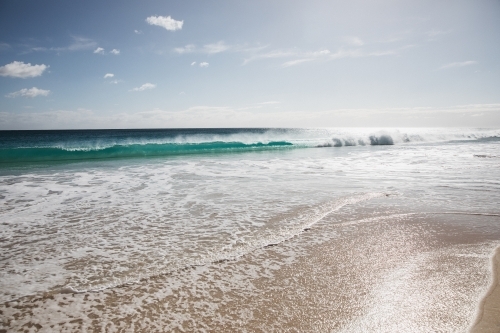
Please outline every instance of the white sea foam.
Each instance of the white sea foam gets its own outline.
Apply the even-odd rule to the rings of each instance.
[[[474,154],[498,156],[498,141],[471,141],[452,145],[404,144],[387,147],[359,147],[355,149],[307,149],[290,151],[208,156],[188,156],[154,160],[114,161],[98,164],[86,163],[48,167],[9,174],[5,170],[0,178],[0,237],[2,245],[0,256],[0,299],[4,301],[35,293],[58,290],[99,290],[189,266],[236,257],[262,247],[289,239],[331,212],[337,212],[351,203],[396,192],[413,203],[413,207],[433,211],[487,212],[495,214],[499,211],[491,203],[500,202],[500,191],[498,159],[475,158]],[[496,131],[452,130],[442,137],[437,130],[413,130],[426,139],[469,139],[481,132],[486,137],[497,135]],[[346,130],[346,135],[328,130],[330,139],[336,133],[339,138],[368,138],[373,130]],[[323,129],[295,142],[313,147],[326,137]],[[231,138],[227,140],[282,140],[282,132],[276,131],[271,135],[267,132],[260,133],[258,138]],[[397,134],[413,135],[410,130],[389,132],[394,143],[403,142],[405,137]],[[221,139],[202,137],[201,141]]]

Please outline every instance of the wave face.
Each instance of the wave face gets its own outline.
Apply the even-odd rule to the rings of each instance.
[[[193,154],[235,152],[290,148],[363,146],[367,145],[376,146],[438,141],[496,139],[500,137],[500,130],[480,129],[396,129],[387,130],[365,129],[263,129],[154,129],[132,130],[85,130],[41,131],[0,131],[0,163],[15,163],[102,159]]]

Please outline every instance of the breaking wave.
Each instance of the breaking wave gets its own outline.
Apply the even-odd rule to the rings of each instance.
[[[54,131],[0,131],[0,163],[15,163],[122,158],[192,154],[236,152],[241,151],[254,151],[275,149],[336,147],[396,145],[423,142],[462,140],[496,140],[500,138],[500,129],[395,129],[385,130],[363,129],[262,129],[161,129],[139,130],[76,130]]]

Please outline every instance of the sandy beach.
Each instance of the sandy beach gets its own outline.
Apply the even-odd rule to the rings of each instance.
[[[500,275],[500,246],[496,248],[493,258],[492,256],[492,282],[488,290],[480,304],[477,317],[471,329],[471,333],[477,333],[482,332],[489,333],[500,332],[500,283],[499,279]]]
[[[500,230],[493,224],[495,217],[476,216],[472,227],[470,216],[366,212],[366,218],[350,219],[347,211],[329,216],[309,230],[281,244],[260,249],[238,259],[190,268],[165,276],[159,276],[130,285],[94,293],[72,294],[48,294],[42,297],[30,297],[0,305],[3,332],[49,332],[53,331],[76,332],[82,331],[97,332],[202,332],[263,332],[267,331],[288,332],[397,332],[464,331],[472,324],[481,297],[490,284],[490,254],[500,238]],[[498,279],[484,298],[484,310],[472,332],[496,332],[495,327],[498,323]],[[499,271],[497,250],[495,270]]]

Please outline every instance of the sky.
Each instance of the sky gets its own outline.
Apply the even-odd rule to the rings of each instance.
[[[350,1],[242,0],[195,1],[191,0],[98,0],[11,0],[0,2],[0,130],[27,129],[250,127],[410,127],[416,126],[500,127],[500,0],[409,1],[393,0]]]

